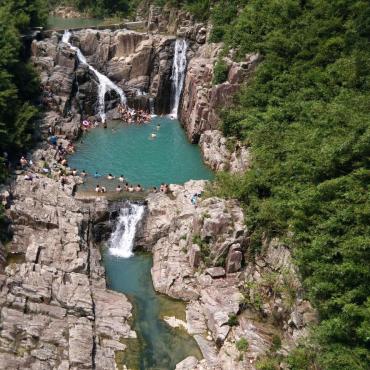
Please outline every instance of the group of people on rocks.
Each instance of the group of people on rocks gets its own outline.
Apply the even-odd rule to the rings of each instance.
[[[126,181],[123,175],[120,175],[118,179],[121,184],[118,184],[115,190],[118,193],[123,191],[128,192],[143,192],[144,188],[139,184],[135,185],[137,186],[132,185],[127,182]],[[96,185],[95,192],[100,193],[105,193],[106,191],[106,187],[98,185]],[[109,173],[106,177],[107,180],[114,180],[116,177]],[[97,170],[94,175],[95,178],[101,177]]]
[[[119,104],[117,108],[117,109],[120,114],[123,121],[129,123],[129,124],[133,123],[142,124],[147,123],[151,121],[151,114],[142,110],[138,110],[136,111],[132,109],[130,109],[125,106],[121,104]]]

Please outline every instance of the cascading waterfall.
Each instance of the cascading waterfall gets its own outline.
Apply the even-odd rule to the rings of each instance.
[[[116,226],[108,242],[110,254],[116,256],[124,258],[128,258],[133,256],[133,251],[134,241],[138,224],[142,218],[144,214],[144,205],[141,205],[127,202],[127,206],[121,209],[117,222]]]
[[[112,82],[109,78],[102,74],[89,64],[79,48],[73,46],[70,42],[71,32],[65,30],[62,38],[62,42],[68,45],[71,49],[76,51],[77,57],[80,63],[87,65],[91,71],[95,74],[98,79],[99,83],[98,98],[98,112],[100,116],[102,121],[105,122],[106,118],[105,109],[105,95],[107,92],[112,90],[116,92],[120,97],[121,102],[123,105],[127,105],[127,100],[125,95],[122,89]]]
[[[154,99],[155,98],[151,97],[149,98],[150,112],[150,113],[152,117],[155,117],[155,106]]]
[[[184,82],[186,69],[187,65],[187,61],[186,54],[188,45],[185,39],[177,39],[175,45],[175,49],[174,60],[172,70],[172,74],[171,78],[172,82],[172,88],[171,101],[172,99],[171,115],[174,119],[178,117],[178,110],[182,91]]]

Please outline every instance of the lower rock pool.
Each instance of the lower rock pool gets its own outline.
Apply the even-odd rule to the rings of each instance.
[[[142,370],[153,369],[168,370],[175,369],[176,364],[188,356],[194,356],[198,359],[202,358],[200,351],[194,339],[186,333],[184,329],[173,329],[162,319],[166,316],[172,316],[185,321],[185,306],[183,302],[176,301],[155,292],[152,284],[150,272],[152,261],[150,254],[139,254],[126,259],[111,255],[107,249],[104,258],[107,277],[108,287],[113,290],[124,293],[129,299],[133,305],[134,319],[133,328],[137,333],[138,339],[127,339],[123,342],[127,347],[120,357],[116,358],[117,364],[124,363],[130,369],[138,369]]]
[[[129,125],[118,122],[109,122],[108,128],[95,128],[84,134],[80,141],[76,142],[76,153],[69,158],[69,166],[90,174],[81,189],[90,190],[98,184],[104,184],[108,190],[114,190],[118,183],[117,177],[123,175],[130,184],[140,184],[146,188],[158,186],[162,183],[170,183],[181,184],[191,179],[212,179],[213,172],[203,164],[198,146],[189,143],[179,122],[165,117],[155,117],[150,124],[140,125]],[[196,342],[184,329],[172,328],[162,319],[166,316],[173,317],[185,321],[185,304],[156,293],[153,287],[151,276],[152,259],[150,254],[132,254],[134,236],[137,219],[137,206],[131,205],[131,210],[127,210],[121,216],[103,253],[108,287],[113,290],[123,293],[129,298],[133,305],[133,328],[137,334],[137,339],[125,339],[126,350],[117,354],[116,359],[118,369],[124,364],[131,369],[148,370],[146,369],[174,370],[177,363],[189,356],[202,357]],[[110,173],[115,176],[115,180],[107,180],[106,176]],[[97,178],[90,176],[97,171],[102,176]]]

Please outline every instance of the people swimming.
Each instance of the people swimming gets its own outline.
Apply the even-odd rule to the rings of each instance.
[[[98,172],[97,170],[94,175],[94,178],[98,178],[102,176],[98,173]]]
[[[156,138],[157,136],[157,134],[155,133],[151,133],[151,138]]]
[[[107,177],[108,180],[111,180],[115,178],[110,172]]]
[[[119,114],[120,114],[123,121],[129,123],[129,124],[133,123],[140,124],[149,123],[151,120],[151,114],[148,112],[140,109],[136,111],[132,109],[130,109],[126,107],[121,104],[119,104],[117,108]]]

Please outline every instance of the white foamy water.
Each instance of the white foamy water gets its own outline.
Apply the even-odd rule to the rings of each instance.
[[[120,257],[124,258],[128,258],[133,256],[134,241],[137,229],[137,226],[144,214],[144,207],[145,206],[131,203],[127,203],[127,207],[120,209],[120,214],[118,218],[116,226],[108,242],[109,250],[110,254]]]
[[[127,100],[125,95],[122,89],[112,82],[109,78],[102,74],[93,67],[88,63],[86,57],[82,53],[80,49],[74,46],[70,43],[71,31],[65,30],[62,38],[62,42],[68,45],[71,49],[76,51],[77,57],[80,63],[87,65],[91,71],[95,74],[98,79],[99,83],[98,96],[98,112],[103,122],[105,122],[106,118],[105,109],[105,95],[107,92],[112,90],[116,92],[120,97],[121,102],[123,105],[127,105]]]
[[[185,39],[177,39],[175,45],[175,49],[174,60],[172,70],[172,77],[171,75],[172,83],[172,97],[171,117],[176,118],[178,117],[178,110],[185,77],[187,62],[186,54],[188,45]]]

